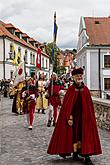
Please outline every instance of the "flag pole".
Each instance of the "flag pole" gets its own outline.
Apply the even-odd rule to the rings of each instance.
[[[53,76],[53,72],[54,58],[54,51],[56,43],[57,31],[56,17],[56,11],[54,14],[54,27],[53,40],[52,53],[52,74]],[[53,94],[53,78],[51,82],[52,83],[51,88],[51,97]]]
[[[24,54],[24,67],[25,77],[25,81],[26,79],[26,58]]]

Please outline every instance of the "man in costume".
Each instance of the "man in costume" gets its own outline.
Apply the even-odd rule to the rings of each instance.
[[[49,101],[49,113],[47,126],[50,127],[51,125],[52,119],[53,117],[53,126],[55,126],[57,121],[58,113],[58,106],[61,106],[60,91],[61,93],[64,88],[64,85],[57,79],[57,75],[54,71],[53,74],[51,76],[50,82],[49,82],[47,87],[48,91],[49,99],[48,97]]]
[[[48,149],[48,154],[58,154],[64,158],[68,155],[72,155],[70,154],[73,153],[73,159],[77,160],[78,158],[79,160],[79,155],[83,156],[85,159],[85,165],[93,165],[93,164],[90,158],[91,155],[97,155],[102,153],[100,143],[99,137],[97,129],[95,116],[94,109],[90,93],[88,89],[84,84],[82,80],[83,70],[82,68],[77,68],[72,71],[72,75],[74,79],[74,80],[73,84],[69,87],[65,95],[57,123],[52,136]]]
[[[27,113],[28,128],[28,129],[32,130],[33,120],[34,120],[34,116],[36,101],[36,97],[38,97],[38,93],[36,87],[32,84],[33,80],[30,76],[28,79],[27,77],[26,85],[22,90],[22,96],[24,99],[24,105],[23,110],[26,115]]]
[[[41,110],[43,115],[44,113],[45,115],[45,110],[47,109],[48,105],[48,101],[45,97],[46,93],[45,88],[45,77],[44,72],[40,72],[39,79],[37,82],[37,84],[36,84],[38,89],[39,97],[38,96],[37,100],[36,104],[37,102],[36,109],[37,109],[39,114],[40,110]]]

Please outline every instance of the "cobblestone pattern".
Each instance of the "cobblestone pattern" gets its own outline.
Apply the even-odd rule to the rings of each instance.
[[[12,100],[11,100],[7,98],[3,98],[0,102],[0,154],[0,165],[52,165],[73,165],[71,164],[78,165],[82,165],[85,163],[82,161],[78,162],[74,162],[71,157],[65,160],[61,158],[58,156],[48,155],[47,153],[47,149],[49,141],[53,131],[54,127],[47,128],[49,127],[46,126],[47,120],[47,111],[45,115],[36,113],[34,123],[33,130],[31,131],[27,129],[27,124],[26,117],[25,115],[17,116],[11,113]],[[110,132],[103,130],[99,129],[100,133],[103,152],[103,154],[98,156],[94,156],[91,158],[95,164],[96,165],[110,165]]]

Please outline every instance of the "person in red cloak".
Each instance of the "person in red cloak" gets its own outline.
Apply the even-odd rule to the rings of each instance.
[[[91,155],[97,155],[102,153],[101,148],[98,132],[96,124],[95,114],[93,104],[89,90],[84,84],[82,80],[83,78],[83,69],[81,68],[77,68],[72,71],[72,75],[74,79],[74,80],[73,84],[69,87],[64,97],[63,103],[61,108],[60,111],[57,123],[52,136],[47,152],[49,154],[57,154],[63,157],[64,158],[72,153],[73,153],[73,159],[77,160],[78,158],[79,160],[79,155],[84,157],[85,159],[85,165],[93,165],[93,164],[90,158]]]

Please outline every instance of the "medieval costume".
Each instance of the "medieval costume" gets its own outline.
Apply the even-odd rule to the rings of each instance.
[[[21,81],[23,82],[20,82],[14,87],[13,88],[11,92],[12,92],[14,96],[13,101],[12,112],[18,114],[23,114],[23,98],[21,96],[21,91],[25,84],[25,81]]]
[[[51,74],[51,79],[48,85],[48,91],[49,107],[49,114],[47,126],[50,127],[52,119],[53,117],[53,126],[55,126],[57,121],[58,113],[58,106],[61,106],[61,104],[60,91],[64,89],[64,85],[57,79],[57,77],[56,73],[53,72],[52,76]],[[53,112],[53,116],[52,114]]]
[[[22,89],[25,85],[25,81],[21,81],[23,82],[18,82],[20,83],[16,86],[18,86],[17,90],[18,88],[17,93],[17,97],[16,102],[17,110],[19,114],[23,114],[23,101],[24,101],[21,95],[23,93],[21,91]]]
[[[44,76],[44,72],[42,72],[41,74],[40,72],[39,79],[37,82],[37,84],[39,96],[36,101],[36,108],[38,111],[39,114],[40,110],[42,110],[42,113],[45,114],[45,110],[47,109],[48,105],[48,101],[45,96],[46,95],[45,84]]]
[[[27,114],[28,127],[31,131],[32,130],[33,120],[34,120],[34,116],[36,101],[36,97],[38,97],[38,93],[36,88],[32,83],[32,78],[28,78],[27,81],[27,83],[25,87],[23,87],[22,92],[22,97],[24,98],[23,111],[26,115]]]
[[[75,159],[79,158],[79,154],[85,157],[85,164],[88,165],[93,165],[93,164],[89,156],[93,155],[97,155],[102,153],[100,143],[99,137],[97,129],[95,116],[94,109],[90,93],[88,89],[81,80],[80,77],[83,73],[82,67],[77,69],[73,70],[72,74],[75,78],[75,75],[79,76],[68,89],[63,101],[63,104],[61,108],[58,120],[51,139],[48,149],[48,154],[58,154],[64,158],[72,153],[73,153],[73,158]],[[80,83],[77,82],[79,81]]]
[[[17,95],[17,87],[13,87],[13,100],[12,109],[12,113],[18,114],[18,113],[16,105]]]

